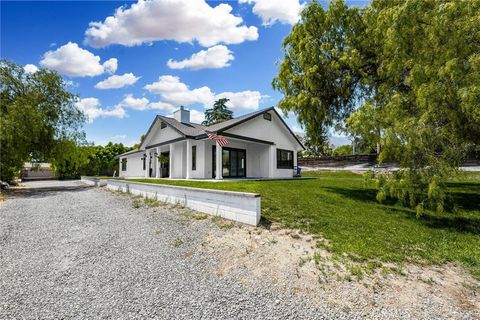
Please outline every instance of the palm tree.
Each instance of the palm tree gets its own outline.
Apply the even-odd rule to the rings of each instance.
[[[230,100],[226,98],[222,98],[214,102],[213,108],[205,110],[205,121],[202,122],[202,125],[208,126],[228,120],[233,118],[233,113],[225,104]]]

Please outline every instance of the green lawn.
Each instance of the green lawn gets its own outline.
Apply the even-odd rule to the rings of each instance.
[[[336,173],[328,172],[303,174],[316,179],[294,180],[214,182],[131,179],[135,181],[217,189],[260,193],[262,197],[262,216],[264,223],[278,222],[288,227],[301,229],[315,235],[321,235],[329,240],[328,250],[340,254],[346,253],[360,260],[379,259],[385,261],[402,263],[407,262],[440,264],[447,262],[459,262],[472,272],[476,277],[480,277],[480,174],[466,174],[461,180],[449,184],[459,210],[455,213],[430,213],[417,220],[414,211],[394,204],[385,205],[376,202],[374,188],[365,188],[363,176],[345,172]]]

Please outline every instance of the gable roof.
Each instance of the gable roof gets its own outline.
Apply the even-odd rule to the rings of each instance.
[[[219,134],[226,130],[234,127],[252,119],[266,112],[273,111],[278,117],[290,133],[303,149],[305,148],[297,136],[293,133],[289,127],[278,113],[274,107],[267,108],[256,111],[219,123],[209,126],[204,126],[200,124],[192,123],[188,123],[188,124],[180,122],[173,118],[157,115],[148,130],[143,141],[141,142],[140,147],[141,147],[151,131],[154,125],[157,121],[161,121],[175,130],[185,138],[200,138],[204,137],[209,133],[215,133]]]

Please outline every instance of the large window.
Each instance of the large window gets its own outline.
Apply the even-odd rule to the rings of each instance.
[[[192,170],[196,170],[196,146],[192,146]]]
[[[122,171],[126,171],[127,169],[127,159],[125,158],[124,157],[121,161],[121,169]]]
[[[277,169],[293,169],[294,166],[293,151],[285,150],[281,149],[277,149]]]

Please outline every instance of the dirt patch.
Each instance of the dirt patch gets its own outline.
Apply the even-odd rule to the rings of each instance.
[[[382,263],[374,261],[357,263],[350,257],[333,255],[322,247],[329,245],[325,239],[313,239],[311,235],[300,234],[295,230],[282,229],[274,224],[270,230],[260,227],[236,226],[232,228],[212,230],[202,245],[202,250],[215,256],[218,262],[216,268],[212,272],[220,277],[232,277],[238,279],[249,287],[258,284],[273,286],[280,290],[302,295],[313,301],[332,304],[343,310],[353,310],[366,313],[390,309],[405,310],[414,317],[422,317],[433,312],[442,318],[447,314],[459,312],[459,315],[466,312],[475,316],[480,315],[480,283],[461,267],[451,264],[439,266],[399,265]],[[323,244],[319,248],[317,243]]]

